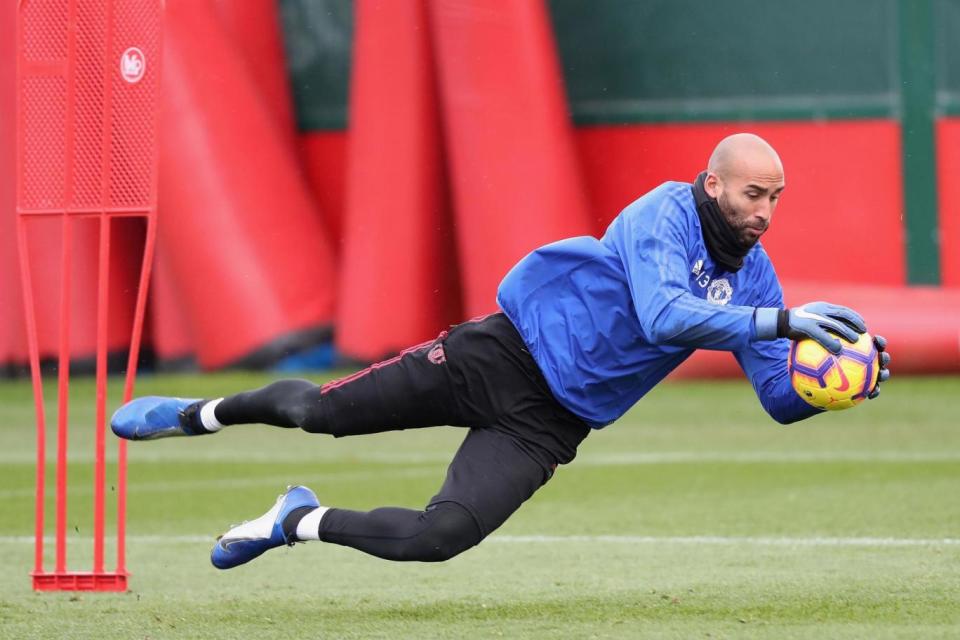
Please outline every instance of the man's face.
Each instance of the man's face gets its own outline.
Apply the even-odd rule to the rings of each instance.
[[[751,248],[767,230],[780,196],[785,186],[782,172],[772,171],[767,173],[763,172],[752,172],[744,176],[733,175],[724,180],[713,174],[708,175],[708,181],[713,177],[716,181],[714,189],[721,212],[734,231],[743,248]]]

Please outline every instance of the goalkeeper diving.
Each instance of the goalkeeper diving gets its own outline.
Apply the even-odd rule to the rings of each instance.
[[[601,238],[577,236],[540,247],[519,261],[504,277],[497,294],[498,312],[455,326],[389,360],[324,385],[291,378],[218,399],[142,397],[123,405],[111,418],[114,434],[132,440],[214,434],[229,426],[257,423],[341,437],[443,425],[464,427],[467,435],[451,461],[443,484],[422,510],[387,506],[364,512],[321,504],[313,490],[293,486],[262,516],[226,531],[212,549],[211,562],[221,570],[241,565],[276,547],[314,540],[348,546],[387,560],[441,562],[473,547],[494,531],[564,465],[571,462],[585,437],[612,424],[697,349],[732,351],[767,413],[780,424],[792,423],[821,413],[793,391],[786,364],[791,339],[811,338],[835,354],[841,351],[840,337],[853,343],[868,329],[861,315],[843,306],[818,301],[787,309],[772,263],[759,240],[768,228],[785,187],[784,169],[774,148],[754,134],[736,134],[719,141],[704,170],[692,183],[668,181],[639,198],[617,215]],[[881,369],[869,397],[875,398],[889,374],[885,339],[874,337]]]

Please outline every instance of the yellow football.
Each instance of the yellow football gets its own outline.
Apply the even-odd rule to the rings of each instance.
[[[788,367],[793,388],[803,399],[814,407],[830,410],[840,410],[850,408],[862,402],[876,385],[879,372],[878,352],[870,335],[864,332],[856,343],[852,343],[840,338],[843,347],[840,355],[834,355],[811,338],[792,342],[788,358]]]

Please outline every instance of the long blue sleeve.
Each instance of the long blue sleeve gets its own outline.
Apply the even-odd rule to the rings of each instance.
[[[755,336],[753,307],[714,304],[693,295],[690,289],[690,261],[687,248],[691,234],[700,230],[689,229],[689,218],[682,214],[681,204],[670,196],[647,203],[642,199],[627,209],[612,223],[603,240],[614,248],[622,262],[640,324],[648,340],[656,344],[731,351],[745,348]]]

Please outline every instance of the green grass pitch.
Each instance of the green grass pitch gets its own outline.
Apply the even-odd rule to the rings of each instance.
[[[276,550],[249,565],[222,573],[212,568],[207,557],[215,536],[229,525],[260,514],[289,483],[309,484],[326,504],[358,508],[391,505],[419,507],[433,494],[463,433],[448,427],[338,440],[260,426],[234,427],[216,436],[130,444],[128,546],[131,592],[123,594],[36,594],[31,591],[34,460],[33,407],[28,383],[0,383],[0,638],[544,638],[960,638],[960,378],[893,379],[877,402],[784,428],[765,416],[745,381],[662,384],[617,424],[589,436],[578,456],[491,538],[450,562],[436,565],[388,563],[341,547],[316,543]],[[89,569],[92,485],[91,382],[73,385],[69,521],[71,568]],[[265,375],[142,376],[137,393],[215,396],[264,384]],[[52,533],[53,500],[48,500],[48,532]]]

